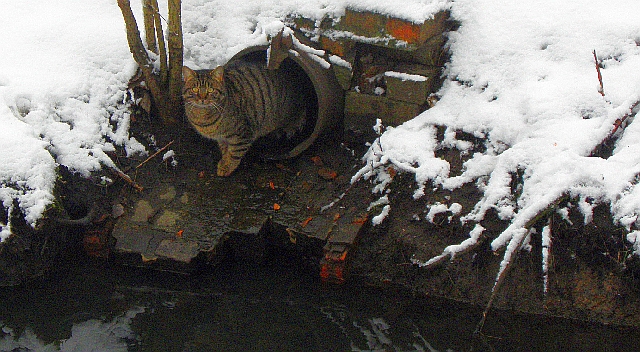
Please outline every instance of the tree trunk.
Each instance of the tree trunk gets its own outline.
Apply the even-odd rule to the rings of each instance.
[[[168,27],[169,31],[168,36],[169,58],[169,80],[168,89],[170,100],[169,104],[175,109],[179,109],[181,103],[182,87],[183,46],[183,41],[181,19],[181,0],[169,0],[168,4],[169,22]]]
[[[144,12],[149,5],[154,19],[152,27],[149,15],[145,11],[145,25],[147,25],[145,32],[148,41],[154,28],[158,46],[161,71],[159,77],[153,73],[153,63],[143,45],[136,21],[131,8],[129,0],[116,0],[122,12],[125,23],[129,47],[135,61],[139,65],[158,112],[165,124],[175,123],[182,112],[181,95],[182,37],[180,14],[180,0],[170,0],[170,18],[175,18],[169,26],[170,30],[170,57],[174,58],[170,62],[179,73],[172,72],[170,83],[165,79],[169,76],[167,66],[167,57],[162,28],[158,11],[157,0],[144,0]]]

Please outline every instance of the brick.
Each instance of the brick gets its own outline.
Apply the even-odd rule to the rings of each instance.
[[[352,61],[355,57],[354,46],[355,48],[355,42],[351,40],[345,39],[334,39],[324,36],[320,36],[320,44],[323,49],[326,50],[332,54],[337,55],[348,61]]]
[[[365,130],[371,128],[375,122],[375,118],[380,118],[385,125],[392,126],[396,126],[405,122],[416,116],[423,111],[420,105],[390,99],[384,96],[377,96],[348,91],[345,97],[345,128],[356,130]],[[362,117],[370,117],[373,122],[369,125],[363,127],[363,122]]]
[[[334,29],[353,33],[357,35],[370,38],[383,37],[389,37],[396,38],[398,41],[391,40],[387,43],[379,43],[379,45],[397,48],[399,40],[409,45],[404,49],[414,50],[422,45],[432,38],[441,36],[441,34],[448,30],[448,23],[449,13],[445,11],[435,14],[433,18],[428,20],[421,24],[413,23],[413,22],[368,11],[357,11],[348,8],[345,13],[344,17],[334,25]]]

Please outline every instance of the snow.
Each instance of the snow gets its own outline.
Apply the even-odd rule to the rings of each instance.
[[[387,71],[383,74],[387,77],[390,77],[399,79],[403,81],[408,81],[423,82],[428,80],[428,78],[424,76],[421,75],[402,73],[403,72]]]
[[[127,144],[133,152],[142,150],[141,146],[127,136],[128,111],[124,100],[127,82],[136,69],[127,46],[120,12],[115,2],[108,0],[83,1],[69,0],[52,2],[23,1],[18,4],[6,1],[0,3],[0,90],[0,200],[6,209],[12,208],[14,200],[24,213],[27,221],[33,226],[54,198],[52,194],[58,166],[63,165],[84,175],[113,163],[106,153],[114,150],[114,143]],[[0,241],[10,235],[9,224],[1,224]]]
[[[495,209],[500,217],[509,222],[508,228],[492,240],[493,250],[507,249],[501,267],[508,265],[515,251],[520,249],[527,236],[529,223],[540,212],[552,206],[565,195],[577,200],[575,209],[582,212],[586,223],[591,221],[593,207],[603,203],[609,205],[616,222],[630,230],[639,227],[640,189],[637,185],[640,168],[640,126],[632,122],[616,133],[617,141],[611,157],[592,156],[595,147],[613,131],[615,121],[638,110],[636,103],[640,100],[640,5],[637,1],[621,0],[604,3],[589,0],[569,1],[508,2],[493,0],[462,0],[451,3],[452,16],[461,23],[460,28],[449,35],[450,62],[446,65],[444,85],[438,93],[440,100],[433,108],[396,128],[388,127],[365,156],[365,165],[353,179],[373,178],[377,185],[376,192],[382,192],[391,182],[386,170],[392,164],[396,170],[413,173],[418,186],[414,194],[416,198],[423,196],[427,188],[456,189],[468,183],[476,183],[483,194],[482,199],[461,217],[462,221],[471,224],[480,222],[488,210]],[[472,157],[464,163],[462,174],[451,175],[449,163],[435,156],[435,151],[441,148],[455,148]],[[479,152],[469,142],[456,140],[455,131],[462,131],[482,139]],[[598,93],[599,85],[593,54],[594,49],[600,61],[605,97]],[[516,198],[511,191],[512,177],[522,174],[521,192]],[[445,126],[445,140],[437,140],[435,126]]]
[[[542,259],[543,285],[543,292],[546,293],[548,292],[548,275],[550,259],[552,241],[551,234],[551,229],[550,225],[546,225],[543,229],[541,234],[542,242],[541,240],[542,250]]]
[[[426,217],[429,222],[434,223],[434,219],[436,215],[441,213],[450,212],[452,215],[447,218],[450,223],[454,215],[458,215],[462,210],[462,206],[458,203],[453,203],[449,206],[439,202],[437,202],[429,206],[429,210]]]

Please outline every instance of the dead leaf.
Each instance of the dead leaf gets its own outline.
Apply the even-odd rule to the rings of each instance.
[[[275,190],[275,186],[273,182],[271,181],[269,181],[269,188],[272,188],[270,189]]]
[[[393,178],[397,175],[397,173],[396,169],[391,166],[390,165],[387,169],[387,171],[392,179]]]
[[[202,178],[201,179],[205,177],[205,171],[200,171],[198,174],[198,178]]]
[[[279,204],[275,203],[274,203],[273,207],[274,211],[277,211],[281,208]]]
[[[318,171],[318,175],[322,178],[326,180],[332,180],[336,178],[337,176],[337,172],[331,169],[327,168],[320,168]]]
[[[336,213],[333,218],[333,220],[334,222],[339,220],[341,216],[339,213]]]
[[[182,229],[180,230],[176,233],[176,237],[178,238],[182,238],[183,236],[184,230]]]
[[[301,222],[300,226],[303,228],[305,228],[313,218],[314,217],[308,217],[308,218]]]

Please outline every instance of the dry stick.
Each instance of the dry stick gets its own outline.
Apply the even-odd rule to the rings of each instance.
[[[130,184],[133,188],[140,192],[141,192],[145,189],[143,187],[139,185],[134,181],[127,175],[116,167],[114,166],[115,167],[111,167],[112,171],[125,181]]]
[[[597,75],[600,87],[599,85],[599,87],[598,92],[604,97],[605,95],[603,87],[602,74],[601,76],[600,65],[595,50],[593,50],[593,53]]]
[[[608,138],[609,138],[614,134],[617,132],[617,131],[625,121],[626,120],[630,117],[631,117],[635,116],[637,112],[633,112],[638,106],[640,103],[640,101],[637,101],[629,107],[629,112],[619,119],[615,120],[614,127],[611,132]]]
[[[160,79],[162,87],[166,87],[167,77],[168,77],[167,54],[163,32],[162,27],[158,4],[157,0],[150,0],[150,5],[152,6],[157,40],[159,46],[158,51],[160,63]]]
[[[490,298],[483,312],[483,315],[474,332],[474,336],[481,333],[488,314],[491,308],[499,290],[501,287],[516,258],[522,244],[527,237],[524,235],[517,245],[517,249],[513,254],[513,258],[506,265],[504,269],[499,274],[494,285]],[[558,206],[561,202],[565,201],[568,197],[567,195],[563,195],[548,205],[545,209],[541,211],[524,225],[524,228],[529,229],[550,212]]]
[[[141,167],[149,161],[158,155],[165,150],[174,143],[174,140],[172,140],[166,145],[162,148],[157,151],[152,155],[150,156],[138,165],[136,166],[136,170]]]
[[[423,266],[424,269],[432,269],[437,267],[443,264],[448,260],[452,260],[454,255],[457,256],[461,256],[465,254],[473,251],[479,247],[486,239],[486,235],[482,234],[475,243],[470,245],[462,250],[458,251],[454,253],[444,253],[432,259],[436,259],[432,261],[427,265]]]

